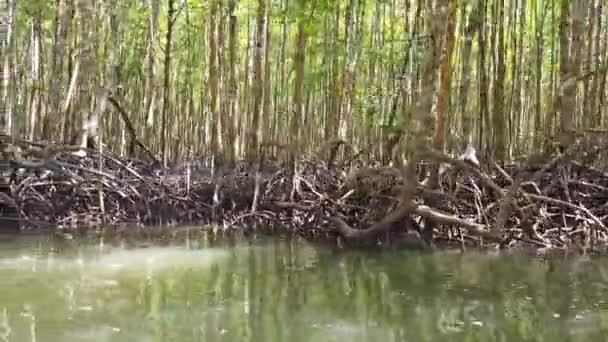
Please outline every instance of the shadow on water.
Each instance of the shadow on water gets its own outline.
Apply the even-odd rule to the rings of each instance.
[[[202,238],[163,244],[125,245],[115,241],[61,241],[44,237],[23,237],[10,240],[0,240],[0,341],[349,341],[604,341],[608,328],[608,262],[603,259],[539,259],[520,254],[502,255],[444,252],[424,253],[401,251],[338,251],[295,240],[268,239],[210,243]]]

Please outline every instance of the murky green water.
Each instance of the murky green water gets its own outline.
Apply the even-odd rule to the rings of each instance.
[[[537,260],[522,256],[441,253],[425,254],[410,252],[337,252],[300,242],[275,240],[210,247],[205,243],[176,244],[169,247],[128,248],[109,244],[52,241],[45,238],[0,239],[0,341],[84,342],[89,341],[289,341],[606,341],[608,337],[608,260]]]

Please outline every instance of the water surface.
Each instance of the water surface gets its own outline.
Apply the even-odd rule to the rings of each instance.
[[[608,260],[575,258],[543,260],[521,255],[494,255],[478,253],[383,251],[336,251],[302,242],[270,239],[226,244],[211,244],[205,240],[178,241],[172,244],[126,247],[121,244],[95,241],[61,241],[39,237],[0,238],[0,341],[28,342],[145,341],[426,341],[606,341],[608,334]]]

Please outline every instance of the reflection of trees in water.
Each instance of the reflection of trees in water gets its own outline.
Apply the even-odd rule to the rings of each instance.
[[[563,340],[571,334],[579,341],[599,340],[602,324],[593,310],[585,316],[580,316],[585,308],[592,308],[602,301],[602,292],[606,269],[601,264],[581,263],[544,262],[521,256],[494,257],[480,254],[421,254],[394,252],[377,255],[365,252],[347,253],[316,251],[290,243],[253,248],[243,252],[235,252],[231,260],[208,275],[210,279],[201,295],[201,301],[224,309],[207,312],[204,324],[208,339],[260,341],[363,340],[427,341],[452,338],[484,341],[497,340]]]
[[[93,331],[104,331],[115,341],[135,341],[139,339],[187,341],[351,341],[533,341],[602,341],[608,327],[603,309],[607,300],[608,266],[600,261],[544,261],[516,255],[496,256],[471,252],[464,254],[447,252],[426,254],[400,251],[334,251],[294,242],[241,245],[228,249],[230,255],[201,270],[186,264],[155,271],[144,276],[127,273],[107,279],[92,276],[86,269],[62,273],[61,279],[50,279],[53,274],[39,275],[50,278],[43,290],[42,283],[0,295],[0,317],[3,303],[9,305],[7,321],[14,333],[13,338],[28,336],[26,319],[18,317],[18,300],[12,303],[5,301],[12,297],[37,303],[31,307],[36,319],[38,338],[47,341],[88,341]]]

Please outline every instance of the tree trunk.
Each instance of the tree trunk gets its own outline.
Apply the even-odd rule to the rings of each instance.
[[[293,104],[294,108],[294,115],[292,119],[291,126],[292,146],[291,151],[296,159],[300,152],[300,128],[299,126],[303,120],[303,84],[305,64],[306,35],[304,19],[301,17],[297,25],[298,29],[296,41],[296,46],[294,60],[295,71],[294,90]]]
[[[445,143],[446,129],[446,118],[449,101],[450,87],[452,73],[451,62],[454,45],[455,24],[456,18],[456,0],[445,0],[440,3],[448,9],[447,22],[444,38],[444,45],[439,68],[439,86],[437,100],[435,107],[435,124],[433,140],[433,145],[436,150],[443,151]]]
[[[498,0],[495,4],[497,7],[497,14],[495,20],[495,26],[497,26],[498,31],[496,55],[496,73],[494,86],[493,103],[493,129],[494,131],[493,138],[494,143],[493,150],[496,160],[500,161],[504,161],[506,156],[506,126],[505,124],[506,118],[504,110],[504,90],[506,67],[505,63],[504,14],[504,0]]]
[[[80,66],[80,71],[78,75],[77,82],[79,89],[75,107],[76,112],[80,119],[79,135],[80,139],[79,143],[81,148],[87,148],[90,135],[96,128],[97,122],[91,122],[93,95],[93,84],[95,69],[95,52],[93,48],[94,44],[94,32],[95,8],[94,4],[92,0],[78,0],[78,5],[77,10],[81,35],[78,47],[78,54]]]
[[[229,86],[228,113],[230,120],[228,127],[228,139],[227,143],[229,150],[229,158],[233,161],[236,157],[238,150],[236,144],[236,130],[238,126],[236,121],[238,116],[238,83],[236,77],[237,47],[238,42],[237,31],[237,17],[235,12],[236,0],[230,0],[228,12],[229,14],[229,59],[228,63],[229,73]]]
[[[0,61],[0,81],[2,82],[0,92],[0,136],[12,135],[13,131],[12,127],[13,119],[12,117],[14,98],[13,94],[16,94],[16,85],[10,83],[14,78],[14,68],[13,57],[15,44],[14,43],[14,36],[16,24],[15,16],[16,16],[16,0],[8,0],[3,2],[0,6],[2,13],[6,13],[5,21],[0,24],[0,30],[4,35],[2,38],[0,35],[0,51],[2,58]]]
[[[42,65],[41,60],[42,56],[41,27],[41,13],[37,13],[33,19],[30,33],[31,37],[30,55],[31,61],[30,86],[31,91],[30,96],[30,103],[27,126],[26,125],[27,138],[31,141],[35,140],[36,129],[38,118],[40,114],[41,102],[42,101],[40,91],[42,88]]]
[[[65,119],[62,115],[61,107],[62,97],[66,88],[64,82],[64,69],[65,47],[71,22],[71,19],[68,0],[56,0],[57,11],[55,25],[54,42],[52,52],[50,71],[48,82],[49,96],[49,106],[47,114],[44,118],[42,130],[42,139],[51,141],[53,136],[62,136],[59,131],[62,127],[58,124]]]
[[[335,52],[332,57],[331,66],[331,78],[330,82],[332,90],[330,96],[330,100],[327,105],[329,107],[327,121],[326,119],[325,138],[326,140],[330,140],[338,135],[338,129],[340,121],[340,105],[342,93],[340,85],[340,73],[338,72],[339,66],[339,55]],[[335,19],[333,23],[332,46],[332,50],[335,51],[339,48],[338,43],[340,20],[340,2],[337,2],[335,8]]]
[[[480,17],[478,22],[479,26],[479,33],[478,37],[479,45],[479,62],[478,66],[479,80],[479,107],[478,144],[479,148],[484,148],[487,150],[489,146],[485,146],[484,135],[484,127],[488,126],[488,81],[488,77],[486,69],[486,36],[485,25],[487,5],[487,0],[481,0],[480,9]]]
[[[248,156],[250,160],[254,160],[256,158],[259,151],[260,129],[260,118],[263,104],[264,90],[266,88],[264,84],[264,56],[266,7],[266,0],[258,0],[257,17],[256,44],[254,63],[254,83],[253,81],[254,105],[252,115],[252,121],[250,129],[249,147]]]
[[[174,0],[168,0],[167,19],[167,30],[165,40],[164,78],[163,85],[163,101],[161,119],[162,117],[161,128],[161,148],[163,161],[163,165],[167,167],[168,157],[167,126],[168,125],[167,118],[169,106],[170,92],[170,82],[171,60],[172,37],[173,29],[173,18],[175,14],[174,4]]]
[[[570,53],[570,0],[561,0],[560,36],[560,94],[557,96],[560,96],[560,132],[563,139],[562,143],[572,143],[565,132],[573,127],[576,107],[576,96],[575,87],[566,87],[568,79],[574,76],[575,72]]]
[[[150,8],[148,38],[146,56],[147,63],[146,67],[147,69],[144,102],[144,111],[146,119],[147,132],[146,136],[155,137],[154,128],[155,117],[156,85],[155,77],[156,73],[156,65],[155,56],[156,52],[154,47],[156,42],[159,10],[160,4],[160,0],[148,0],[148,4]]]
[[[479,8],[481,4],[481,0],[478,0],[469,17],[469,21],[466,26],[462,56],[461,82],[460,89],[460,113],[463,122],[462,126],[463,130],[462,148],[472,143],[472,138],[473,120],[472,116],[467,108],[471,75],[471,59],[470,57],[474,38],[479,26],[477,22],[479,19]],[[463,13],[462,17],[464,18],[465,6],[463,6]]]

